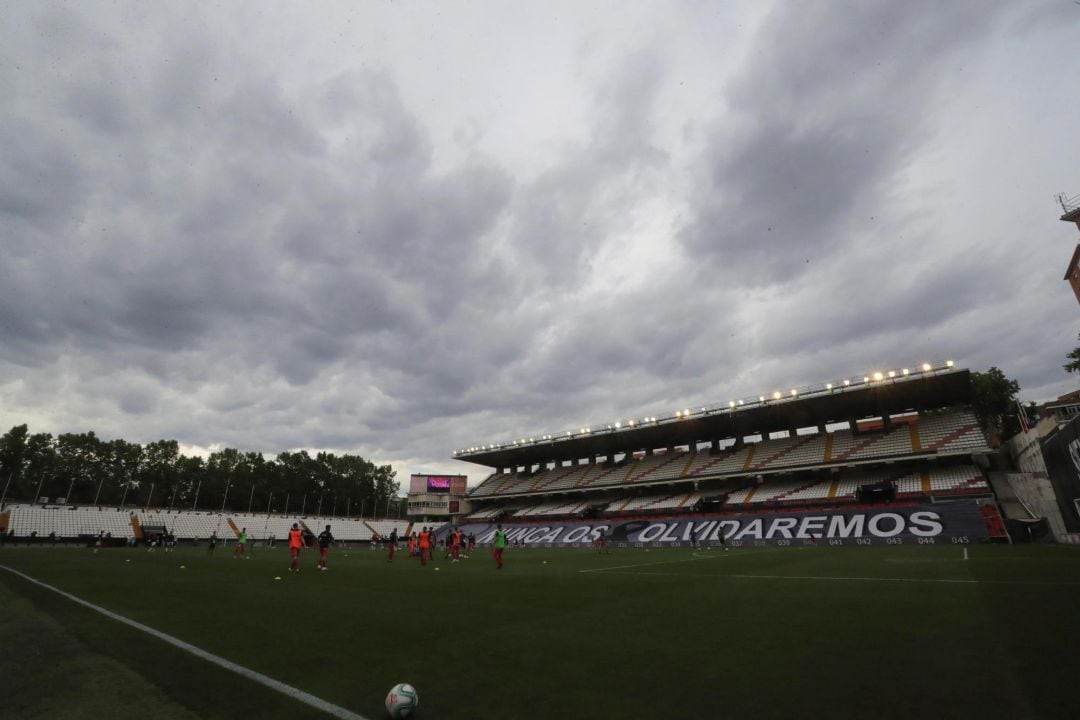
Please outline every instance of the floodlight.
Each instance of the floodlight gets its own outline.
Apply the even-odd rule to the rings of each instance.
[[[758,397],[760,402],[765,402],[765,398],[766,399],[763,395]]]
[[[690,411],[688,409],[684,409],[683,412],[684,417],[688,417],[690,415]]]
[[[738,402],[738,406],[739,404],[740,406],[744,404],[743,402],[744,401],[740,399]]]
[[[736,407],[736,402],[734,401],[730,401],[729,403],[729,407],[733,408]]]
[[[955,364],[953,360],[947,360],[946,362],[946,366],[950,368],[952,368],[954,365]]]
[[[902,371],[902,373],[904,376],[908,376],[910,374],[910,370],[907,368],[903,368]]]
[[[845,387],[850,386],[851,382],[850,380],[846,379],[842,382]]]
[[[870,377],[868,376],[864,376],[863,381],[864,383],[868,383],[870,381]]]
[[[923,372],[927,372],[931,370],[932,369],[930,364],[928,363],[923,363],[921,367],[921,368]]]
[[[635,421],[634,420],[630,420],[629,422],[628,420],[628,425],[632,427],[635,425]]]
[[[773,399],[780,399],[782,395],[779,391],[775,391],[773,394]]]
[[[826,389],[829,390],[833,389],[833,384],[831,383],[827,383],[826,385]]]
[[[798,396],[797,395],[798,393],[796,389],[792,389],[790,392],[792,397]]]
[[[894,371],[889,371],[888,373],[888,377],[891,378],[895,378],[896,374],[896,372]]]
[[[884,377],[883,373],[879,371],[873,373],[873,379],[876,381],[881,381]]]
[[[618,429],[622,428],[621,427],[621,422],[616,422],[615,424],[615,428]]]

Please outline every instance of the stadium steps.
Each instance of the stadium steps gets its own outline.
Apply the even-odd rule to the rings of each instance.
[[[7,532],[9,526],[10,518],[10,511],[5,511],[7,512],[0,513],[0,532]]]
[[[913,452],[917,453],[922,451],[922,444],[918,429],[917,423],[910,423],[908,426],[912,450]]]
[[[690,500],[696,497],[700,498],[700,493],[690,492],[678,503],[677,508],[684,508]]]
[[[749,447],[748,453],[745,461],[743,467],[744,472],[748,471],[752,465],[755,454],[757,447],[757,443]],[[752,494],[748,495],[746,501],[749,502],[750,496],[754,493],[750,493]]]
[[[681,453],[671,453],[671,457],[664,459],[659,463],[645,470],[636,480],[636,483],[648,478],[650,475],[654,475],[665,467],[676,461],[681,457]],[[625,482],[629,480],[629,474],[624,481]]]
[[[588,470],[576,487],[583,487],[594,484],[604,478],[609,476],[617,471],[621,470],[621,466],[615,465],[608,468],[601,468],[600,473],[594,473]],[[600,483],[605,485],[610,483]]]
[[[833,459],[836,461],[843,461],[855,454],[880,441],[885,436],[881,435],[874,435],[856,444],[852,448]]]
[[[130,521],[134,537],[140,541],[144,539],[144,535],[138,515],[134,513],[130,515]]]
[[[830,480],[830,488],[827,495],[828,499],[833,499],[836,497],[839,487],[839,483],[836,479]]]
[[[935,451],[956,440],[976,429],[977,425],[966,425],[946,435],[929,446],[926,450]]]
[[[985,526],[991,538],[1007,539],[1009,538],[1004,521],[996,505],[991,502],[980,504],[980,511],[982,515]]]
[[[569,475],[578,470],[580,466],[576,464],[552,469],[530,490],[542,490],[558,483]]]
[[[491,493],[492,495],[501,494],[512,486],[517,478],[517,473],[507,473],[504,477],[497,481],[493,488]]]
[[[240,534],[240,530],[237,526],[233,519],[230,516],[227,520],[227,523],[237,538]]]
[[[697,454],[696,452],[687,453],[689,456],[682,470],[678,476],[680,478],[685,477],[690,470],[691,467],[696,458]]]
[[[621,484],[626,484],[630,482],[633,474],[636,470],[640,469],[638,466],[641,461],[639,460],[628,463],[629,467],[627,472],[621,481]],[[645,470],[643,474],[647,474],[648,470]]]
[[[752,487],[745,497],[742,502],[743,505],[747,505],[751,503],[754,496],[761,485],[756,485]]]
[[[529,492],[534,492],[547,482],[553,479],[552,475],[556,472],[556,469],[552,469],[539,473],[527,490]]]
[[[921,473],[921,482],[922,492],[927,494],[931,494],[931,481],[929,473],[925,471]]]
[[[825,452],[824,450],[823,463],[829,463],[832,459],[832,452],[834,440],[834,435],[830,432],[826,437]]]
[[[381,539],[381,534],[365,520],[361,520],[362,524],[370,531],[373,539]]]
[[[782,502],[789,496],[823,483],[823,481],[815,479],[800,486],[776,496],[769,501],[772,502]]]
[[[707,474],[710,468],[729,459],[735,453],[730,453],[726,451],[709,461],[696,470],[692,475],[699,477]],[[695,459],[694,457],[690,457],[689,464],[692,465]]]
[[[587,484],[586,482],[589,478],[593,471],[597,467],[594,465],[589,465],[586,469],[581,478],[576,482],[574,487],[582,487]]]
[[[813,435],[809,435],[789,446],[758,462],[754,463],[751,470],[761,469],[770,464],[796,450],[813,440],[818,439]]]

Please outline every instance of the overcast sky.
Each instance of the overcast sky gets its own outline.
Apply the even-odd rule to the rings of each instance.
[[[1080,331],[1080,309],[1062,277],[1080,232],[1060,221],[1054,193],[1080,194],[1079,5],[1073,2],[632,2],[96,3],[7,2],[0,19],[0,432],[25,421],[36,432],[95,432],[139,442],[175,437],[189,454],[228,446],[270,453],[303,448],[350,452],[410,472],[464,472],[476,483],[484,470],[450,459],[457,448],[673,411],[922,361],[950,359],[978,371],[996,365],[1021,382],[1024,399],[1048,399],[1078,386],[1061,368]]]

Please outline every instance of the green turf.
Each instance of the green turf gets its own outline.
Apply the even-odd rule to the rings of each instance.
[[[1080,716],[1073,688],[1080,669],[1080,548],[971,546],[965,562],[962,547],[924,547],[759,548],[724,551],[622,550],[603,557],[584,549],[508,551],[506,568],[498,572],[486,551],[456,565],[441,559],[426,570],[400,552],[394,564],[368,549],[332,552],[330,572],[317,573],[309,550],[300,575],[289,575],[285,550],[260,551],[249,561],[187,548],[172,555],[132,550],[4,549],[0,563],[366,716],[381,719],[383,695],[397,681],[415,684],[421,700],[420,719],[625,717],[1050,718]],[[5,651],[40,635],[38,661],[0,665],[18,687],[19,717],[81,717],[88,701],[122,708],[157,708],[140,714],[164,717],[319,717],[315,711],[73,604],[8,573],[0,571],[0,601],[6,609],[0,632]]]

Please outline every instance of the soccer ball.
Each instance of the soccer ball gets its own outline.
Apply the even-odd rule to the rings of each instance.
[[[407,683],[399,683],[390,690],[385,701],[385,706],[390,717],[395,720],[399,720],[408,717],[419,705],[418,696],[414,687]]]

